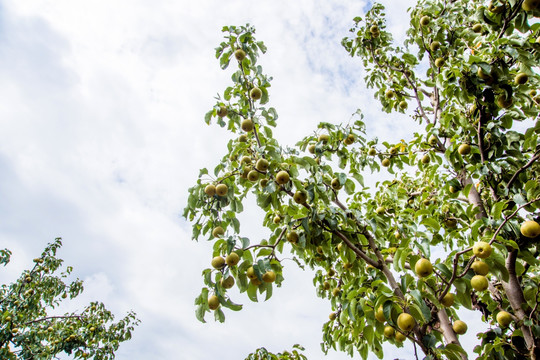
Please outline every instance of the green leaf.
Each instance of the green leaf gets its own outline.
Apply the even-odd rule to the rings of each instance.
[[[254,302],[258,302],[257,295],[257,291],[258,287],[254,285],[250,282],[247,289],[247,294],[250,300]]]

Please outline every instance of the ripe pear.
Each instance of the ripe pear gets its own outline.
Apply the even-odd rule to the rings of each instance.
[[[225,260],[224,258],[220,256],[217,256],[212,259],[211,264],[215,269],[220,269],[224,267],[225,265]]]
[[[528,75],[525,73],[518,73],[514,79],[514,83],[517,85],[521,85],[525,84],[528,80]]]
[[[505,328],[509,326],[513,319],[512,318],[511,314],[505,311],[500,311],[496,316],[496,320],[500,326],[500,327]]]
[[[399,103],[399,107],[403,110],[407,109],[408,105],[407,101],[403,100]]]
[[[333,179],[332,179],[331,183],[331,187],[335,190],[340,190],[342,187],[340,183],[339,179],[335,178]]]
[[[540,0],[525,0],[522,4],[522,9],[525,11],[532,11],[536,9],[540,6]]]
[[[290,179],[290,177],[287,171],[281,170],[276,175],[276,182],[281,185],[284,185],[288,183]]]
[[[420,21],[420,25],[425,26],[429,25],[431,18],[429,16],[425,15],[421,17]]]
[[[457,219],[453,218],[447,218],[444,223],[447,227],[452,229],[456,227],[458,222]]]
[[[371,147],[368,152],[368,155],[373,156],[377,154],[377,150],[373,147]]]
[[[468,328],[467,324],[464,322],[460,320],[456,320],[453,325],[453,329],[456,334],[461,335],[465,334]]]
[[[315,154],[315,150],[316,146],[315,144],[311,144],[308,146],[308,150],[311,154]]]
[[[388,338],[394,337],[395,333],[395,331],[393,327],[388,325],[384,327],[384,331],[383,332],[385,337]]]
[[[261,99],[262,95],[262,90],[260,88],[256,87],[254,87],[250,92],[250,96],[253,100],[257,100]]]
[[[254,182],[258,180],[259,176],[259,172],[256,171],[256,170],[252,170],[248,172],[247,177],[248,180]]]
[[[205,187],[204,191],[208,196],[213,197],[216,193],[216,186],[212,184],[210,184]]]
[[[275,224],[279,224],[281,221],[281,217],[280,215],[276,215],[275,217],[274,215],[273,222]]]
[[[395,95],[394,91],[392,90],[387,90],[385,93],[385,97],[388,99],[392,99]]]
[[[223,228],[221,226],[217,226],[217,227],[213,229],[212,233],[213,237],[217,237],[216,238],[221,236],[225,233]]]
[[[445,62],[444,58],[439,57],[439,58],[436,59],[434,63],[437,68],[440,68],[444,66]]]
[[[216,187],[216,194],[219,196],[226,196],[228,192],[228,188],[226,184],[218,184]]]
[[[256,169],[262,172],[266,172],[267,171],[269,166],[269,162],[265,159],[259,159],[256,164]]]
[[[242,134],[238,137],[238,141],[241,142],[247,142],[248,139],[247,136],[248,135]]]
[[[353,134],[349,134],[344,140],[344,142],[346,145],[350,145],[354,143],[355,139],[355,136]]]
[[[388,158],[384,158],[381,162],[381,165],[384,167],[389,167],[390,165],[390,160]]]
[[[268,183],[268,179],[264,178],[262,179],[261,179],[259,183],[262,188],[266,187]]]
[[[384,323],[386,320],[386,318],[384,314],[383,308],[384,307],[380,306],[379,307],[375,313],[375,317],[377,321]]]
[[[398,316],[397,323],[398,326],[402,331],[407,332],[411,331],[414,327],[416,323],[415,319],[410,314],[406,313],[402,313]]]
[[[221,278],[220,282],[221,286],[225,288],[225,289],[229,289],[233,287],[235,283],[235,280],[233,276],[230,276],[226,278]]]
[[[430,275],[433,271],[433,267],[431,263],[428,259],[422,258],[416,262],[415,267],[415,271],[419,277],[426,277]]]
[[[329,135],[327,134],[320,134],[318,138],[319,143],[320,142],[323,142],[325,144],[327,143],[329,139]]]
[[[482,275],[476,275],[471,278],[471,287],[477,291],[483,291],[487,289],[488,287],[488,281],[486,277]]]
[[[492,81],[493,79],[491,75],[485,72],[484,71],[480,66],[477,71],[477,76],[481,79],[485,81]]]
[[[450,293],[447,293],[441,300],[441,304],[446,307],[451,307],[453,304],[455,300],[454,294]]]
[[[257,279],[257,276],[255,270],[253,266],[252,266],[248,268],[246,272],[246,275],[249,279],[254,280],[252,279]]]
[[[215,295],[213,295],[209,297],[208,301],[208,305],[211,310],[216,310],[219,306],[219,300],[217,296]]]
[[[247,156],[243,156],[241,159],[240,163],[243,164],[251,164],[251,157]]]
[[[406,336],[400,332],[396,332],[395,335],[395,341],[400,343],[404,341],[406,338]]]
[[[287,240],[292,243],[296,243],[298,241],[299,237],[297,232],[295,231],[290,231],[287,235]]]
[[[471,146],[469,144],[463,143],[458,148],[458,153],[463,156],[463,155],[467,155],[469,154],[471,150]]]
[[[298,204],[305,204],[307,201],[307,194],[305,191],[301,190],[298,191],[297,190],[293,196],[293,200]]]
[[[336,273],[334,269],[330,268],[327,273],[328,278],[329,277],[333,277]]]
[[[227,107],[223,106],[220,106],[219,110],[218,108],[217,114],[219,117],[223,117],[227,116],[228,112],[228,111]]]
[[[232,252],[226,257],[225,261],[228,266],[235,266],[239,263],[240,259],[239,255],[237,253],[233,252]]]
[[[262,276],[262,280],[266,283],[273,283],[275,280],[276,279],[276,275],[274,271],[266,271]]]
[[[430,161],[430,157],[429,154],[425,154],[422,158],[421,161],[422,163],[427,165],[427,163],[428,165]]]
[[[252,119],[247,118],[249,119],[244,119],[241,123],[241,127],[243,131],[247,132],[251,132],[253,130],[254,126]]]
[[[241,62],[246,56],[246,54],[244,50],[242,49],[237,49],[234,53],[234,55],[237,60]]]
[[[440,47],[440,45],[441,45],[439,41],[434,41],[430,44],[430,48],[433,52],[437,51]]]
[[[535,238],[539,236],[540,234],[540,225],[536,221],[528,220],[523,223],[520,228],[520,231],[522,235],[528,238]]]
[[[492,251],[492,247],[489,243],[482,241],[478,241],[480,242],[475,243],[473,247],[473,252],[476,257],[483,259],[487,258],[491,255]]]
[[[513,103],[513,101],[511,97],[508,97],[504,95],[502,95],[497,98],[497,105],[501,108],[505,109],[510,107]]]
[[[480,275],[484,276],[488,274],[489,272],[489,265],[486,263],[482,261],[476,260],[478,261],[474,261],[471,265],[471,269],[475,272],[476,275]]]

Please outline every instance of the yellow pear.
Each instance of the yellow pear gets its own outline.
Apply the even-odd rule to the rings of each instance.
[[[216,310],[219,306],[219,300],[217,296],[215,295],[213,295],[209,297],[208,301],[208,305],[211,310]]]
[[[461,335],[465,334],[468,328],[467,324],[464,322],[460,320],[456,320],[453,324],[453,329],[456,334]]]
[[[520,228],[521,234],[526,237],[531,238],[535,238],[539,236],[540,234],[540,223],[539,225],[536,221],[528,220],[523,223]]]
[[[397,320],[397,324],[400,329],[405,332],[408,332],[412,330],[416,324],[416,322],[414,318],[409,314],[404,312],[399,315]]]
[[[216,193],[216,186],[212,184],[210,184],[205,187],[204,191],[208,196],[213,197]]]
[[[227,195],[228,191],[228,188],[226,184],[218,184],[216,187],[216,194],[219,196],[223,196]]]

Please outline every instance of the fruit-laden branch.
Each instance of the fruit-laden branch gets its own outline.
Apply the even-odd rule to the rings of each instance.
[[[506,217],[496,230],[493,235],[490,241],[489,242],[490,246],[495,240],[499,233],[507,222],[517,215],[520,210],[536,202],[540,201],[540,198],[536,198],[518,207],[513,213]]]
[[[76,319],[82,322],[84,322],[85,319],[86,321],[86,317],[81,315],[66,315],[62,316],[50,316],[34,320],[24,323],[24,325],[29,325],[35,323],[41,322],[53,319]]]
[[[371,55],[377,66],[383,70],[387,76],[391,78],[391,76],[386,72],[386,68],[390,68],[391,70],[399,72],[404,74],[408,83],[415,94],[412,96],[407,94],[407,96],[412,97],[416,99],[418,106],[419,111],[420,109],[420,115],[424,118],[426,122],[430,123],[430,120],[424,110],[423,104],[422,104],[419,96],[417,87],[412,81],[405,71],[397,68],[394,68],[387,64],[382,64],[375,55],[373,48],[373,46],[370,46],[369,49]]]
[[[371,258],[365,253],[360,249],[355,246],[344,234],[337,230],[331,230],[334,234],[340,238],[350,249],[367,263],[372,266],[378,268],[380,268],[379,263]]]
[[[386,261],[376,244],[375,240],[371,233],[364,229],[361,233],[365,236],[371,249],[377,257],[378,261],[376,262],[358,249],[358,251],[367,257],[366,262],[367,262],[376,268],[382,271],[386,278],[391,288],[398,297],[406,304],[406,299],[399,285],[390,269],[386,264]],[[424,334],[418,325],[416,324],[413,329],[415,336],[413,340],[419,345],[425,354],[431,354],[434,359],[438,359],[437,355],[423,343]],[[348,208],[336,198],[332,201],[345,212],[349,213]],[[345,236],[340,237],[351,249],[356,248]],[[361,225],[359,219],[354,217],[355,222]],[[404,306],[404,311],[408,314],[408,307]],[[456,343],[459,344],[459,340],[456,339]],[[360,255],[359,252],[354,252]]]

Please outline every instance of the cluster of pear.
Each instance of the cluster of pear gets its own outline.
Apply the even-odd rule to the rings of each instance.
[[[338,178],[335,177],[329,180],[330,186],[333,190],[339,190],[342,188],[342,184]],[[343,144],[348,145],[352,145],[356,139],[354,134],[350,133],[342,139]],[[324,133],[319,135],[317,139],[317,143],[321,143],[324,145],[326,145],[330,139],[330,135]],[[312,143],[307,146],[308,152],[312,154],[316,154],[316,143]],[[320,163],[320,158],[316,156],[315,160]]]
[[[415,326],[416,322],[413,316],[406,312],[402,312],[397,319],[397,326],[400,331],[396,331],[394,327],[390,325],[385,325],[383,332],[384,336],[389,339],[393,338],[396,342],[401,343],[407,338],[406,334],[410,332]],[[384,312],[382,304],[375,312],[375,316],[376,320],[382,323],[386,323],[387,320]]]
[[[225,257],[221,256],[217,256],[212,259],[211,264],[212,267],[217,270],[222,271],[228,266],[230,268],[237,266],[240,261],[240,257],[238,253],[233,251]],[[273,283],[276,279],[276,273],[271,270],[266,271],[259,279],[253,265],[246,269],[246,275],[256,287],[262,284],[262,282],[269,283]],[[225,289],[231,289],[235,284],[235,279],[231,274],[227,277],[222,277],[219,284]],[[220,303],[218,296],[214,294],[208,298],[208,305],[211,310],[215,310],[219,307]],[[215,229],[219,229],[223,230],[219,227]],[[221,231],[217,232],[221,234]]]

